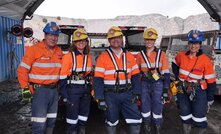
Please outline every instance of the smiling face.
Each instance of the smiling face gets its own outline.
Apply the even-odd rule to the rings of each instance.
[[[119,37],[115,37],[108,39],[111,47],[114,48],[119,48],[123,46],[123,36],[117,36]]]
[[[44,40],[45,44],[49,47],[55,47],[53,46],[57,45],[58,40],[58,36],[60,35],[49,34],[45,34]]]
[[[198,42],[196,42],[192,43],[194,42],[189,42],[189,49],[191,53],[196,53],[200,50],[201,46],[202,45]]]
[[[146,47],[148,49],[150,49],[154,47],[155,45],[155,41],[157,40],[153,39],[145,39]]]
[[[76,48],[80,51],[83,51],[88,43],[88,40],[86,39],[83,40],[75,41]]]

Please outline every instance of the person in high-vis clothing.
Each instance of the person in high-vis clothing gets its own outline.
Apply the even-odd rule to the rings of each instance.
[[[138,101],[141,93],[140,80],[139,70],[134,57],[131,53],[123,49],[123,33],[119,27],[114,26],[109,29],[107,36],[110,46],[110,47],[98,57],[95,69],[95,72],[93,84],[95,93],[95,97],[98,101],[98,108],[99,108],[105,111],[106,119],[106,129],[108,134],[116,134],[116,126],[119,122],[119,116],[120,112],[121,112],[126,121],[127,124],[129,124],[129,132],[132,134],[140,134],[140,125],[142,121],[141,115],[136,102]]]
[[[191,30],[188,34],[188,49],[185,51],[179,52],[175,58],[175,60],[172,64],[172,68],[173,72],[179,81],[183,92],[177,92],[177,102],[183,124],[184,134],[190,134],[192,127],[196,127],[197,133],[201,134],[205,133],[207,125],[207,120],[206,115],[208,106],[211,106],[214,100],[214,92],[216,88],[216,81],[214,69],[213,64],[210,58],[203,53],[202,48],[202,42],[204,41],[204,37],[203,33],[198,30]]]
[[[18,79],[22,89],[22,94],[23,100],[30,100],[33,96],[31,110],[32,108],[31,122],[32,120],[32,134],[52,134],[56,119],[57,114],[58,96],[57,83],[59,79],[60,68],[61,68],[62,51],[57,45],[58,38],[60,31],[59,26],[54,22],[50,22],[44,27],[43,32],[45,33],[43,41],[40,42],[29,48],[26,52],[18,68]]]
[[[62,61],[62,65],[60,75],[60,80],[61,94],[63,98],[67,105],[66,106],[67,110],[66,115],[67,129],[67,134],[85,134],[85,128],[89,113],[90,109],[91,95],[91,87],[90,82],[92,70],[92,57],[89,53],[90,51],[88,36],[84,28],[80,28],[73,32],[72,41],[73,42],[71,47],[70,48],[70,52],[63,56]]]
[[[137,59],[137,63],[141,71],[142,92],[141,101],[141,112],[143,119],[143,123],[144,133],[146,134],[150,134],[151,132],[151,126],[154,125],[154,133],[160,134],[160,129],[162,122],[162,115],[163,103],[167,103],[169,101],[168,90],[170,82],[170,76],[168,63],[166,55],[162,50],[156,47],[155,48],[155,43],[158,36],[157,31],[153,28],[147,28],[144,32],[143,37],[145,41],[146,45],[146,48],[139,53],[138,52]]]

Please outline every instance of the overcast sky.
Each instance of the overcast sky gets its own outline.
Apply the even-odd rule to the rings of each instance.
[[[94,19],[104,19],[115,18],[116,16],[129,15],[142,15],[154,13],[158,13],[167,16],[171,17],[178,16],[184,18],[188,17],[189,15],[193,15],[197,14],[206,13],[206,11],[200,4],[197,0],[45,0],[40,7],[36,10],[35,14],[37,14],[47,16],[57,16],[73,18]]]

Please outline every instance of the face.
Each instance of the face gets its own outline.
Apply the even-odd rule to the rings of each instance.
[[[120,36],[116,37],[109,39],[110,46],[114,48],[119,48],[123,46],[123,36]]]
[[[88,43],[87,39],[83,40],[75,41],[75,44],[77,48],[79,51],[83,51],[86,46]]]
[[[45,39],[44,37],[45,43],[48,47],[54,47],[56,44],[57,46],[58,38],[59,35],[47,34],[45,34]]]
[[[189,45],[189,49],[191,53],[197,53],[201,47],[200,43],[196,42],[198,43],[191,43],[190,41]]]
[[[145,39],[146,47],[147,48],[149,49],[154,47],[155,45],[155,41],[157,40],[151,39]]]

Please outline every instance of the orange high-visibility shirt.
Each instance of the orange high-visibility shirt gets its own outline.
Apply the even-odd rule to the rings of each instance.
[[[210,59],[209,57],[204,54],[203,54],[199,56],[191,57],[184,52],[179,52],[175,58],[175,64],[176,64],[180,67],[179,72],[179,79],[182,81],[186,80],[190,82],[197,82],[197,80],[205,79],[207,82],[208,83],[212,83],[216,81],[216,79],[213,64]]]
[[[18,79],[21,86],[21,88],[27,87],[29,82],[40,84],[47,84],[56,83],[59,79],[60,67],[61,69],[62,50],[57,46],[55,46],[52,51],[43,43],[45,42],[40,42],[35,45],[30,47],[25,54],[18,68]]]
[[[89,53],[87,61],[87,63],[84,63],[84,55],[80,54],[79,52],[74,53],[76,58],[76,68],[73,68],[74,64],[74,57],[72,56],[72,52],[71,52],[67,53],[67,54],[63,56],[62,61],[62,65],[60,75],[60,79],[63,80],[61,79],[65,79],[72,74],[70,73],[75,71],[77,72],[81,72],[83,69],[83,65],[85,65],[86,69],[85,75],[89,74],[90,72],[91,74],[92,68],[92,57]],[[79,81],[75,81],[74,84],[85,84],[85,81],[83,80],[77,80]],[[72,69],[76,69],[77,70],[72,70]]]
[[[165,52],[162,51],[161,54],[159,64],[159,70],[162,75],[165,73],[169,73],[169,67],[167,58]],[[149,69],[141,53],[142,52],[138,53],[137,58],[137,63],[139,67],[142,72],[146,73],[150,70]],[[147,52],[146,51],[146,55],[151,65],[151,68],[155,68],[156,62],[156,58],[158,49],[157,51],[156,47],[152,52],[149,53],[149,56]],[[150,71],[153,73],[157,73],[157,72],[156,68],[155,70]]]
[[[97,60],[96,66],[95,69],[95,77],[99,77],[104,79],[104,85],[115,85],[116,81],[117,74],[115,68],[115,67],[107,51],[106,51],[102,53]],[[139,73],[138,65],[137,65],[134,57],[130,52],[126,52],[126,56],[127,60],[126,63],[127,67],[128,79],[128,83],[131,83],[131,76]],[[117,57],[115,53],[113,53],[113,55],[119,68],[119,70],[123,70],[123,64],[122,60],[123,56],[123,51],[120,56],[120,58]],[[124,73],[122,72],[120,72],[119,75],[119,79],[120,85],[126,84],[126,78]]]

